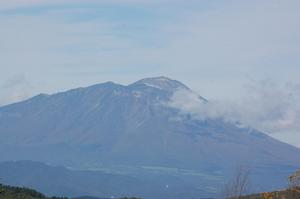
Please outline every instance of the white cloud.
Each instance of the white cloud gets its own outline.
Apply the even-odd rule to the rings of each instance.
[[[140,4],[138,5],[145,4],[152,4],[173,3],[179,1],[177,0],[126,0],[8,0],[10,1],[4,0],[0,0],[0,10],[7,10],[11,9],[28,7],[39,6],[60,5],[64,4],[67,5],[74,5],[78,4],[87,3],[100,4],[98,5],[105,4],[113,4],[117,5],[132,4]]]
[[[29,79],[34,82],[45,82],[47,83],[39,86],[39,92],[56,92],[60,90],[74,87],[83,86],[110,80],[122,80],[124,77],[124,72],[131,71],[135,74],[139,72],[143,63],[151,63],[144,60],[155,60],[151,52],[147,53],[145,48],[139,48],[138,42],[129,37],[125,36],[119,32],[120,24],[112,22],[108,22],[101,19],[74,23],[66,21],[64,17],[64,13],[48,12],[38,16],[28,16],[20,15],[4,16],[0,17],[1,30],[0,33],[0,51],[1,55],[0,64],[0,85],[4,84],[5,77],[10,76],[14,76],[16,72],[26,74]],[[87,73],[92,74],[88,77]],[[116,78],[118,75],[120,79]]]
[[[182,114],[190,114],[196,119],[203,120],[209,118],[221,118],[230,122],[240,122],[245,125],[253,127],[271,135],[292,143],[295,144],[294,137],[300,137],[300,91],[299,86],[288,84],[280,86],[269,80],[264,80],[266,81],[254,82],[245,86],[245,92],[243,97],[238,101],[228,101],[212,100],[205,103],[197,97],[197,94],[184,90],[180,90],[176,92],[168,103],[168,106],[179,109]],[[299,142],[296,146],[300,146]]]
[[[160,55],[160,60],[166,68],[166,73],[172,68],[173,72],[179,80],[181,76],[189,76],[187,82],[206,96],[214,96],[222,97],[225,95],[231,95],[238,96],[240,91],[240,86],[248,76],[263,79],[269,77],[279,81],[291,81],[298,82],[300,58],[296,55],[300,53],[300,20],[300,12],[297,10],[300,5],[300,1],[293,0],[281,1],[260,1],[231,1],[220,6],[218,4],[211,8],[201,11],[196,10],[190,12],[178,13],[183,17],[178,17],[176,24],[170,23],[165,27],[165,31],[169,33],[171,39],[167,48],[161,50]],[[212,85],[210,82],[216,82]]]
[[[0,91],[1,95],[0,96],[0,106],[3,105],[20,101],[30,97],[31,94],[34,87],[28,80],[24,74],[18,74],[6,80],[6,81],[1,88],[0,86]]]

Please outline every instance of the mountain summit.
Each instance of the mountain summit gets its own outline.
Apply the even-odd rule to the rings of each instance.
[[[138,85],[142,84],[156,88],[168,91],[174,91],[178,89],[184,89],[189,90],[189,88],[180,82],[176,80],[173,80],[169,78],[162,76],[158,77],[148,78],[146,78],[138,81],[132,84],[133,85]]]
[[[206,197],[216,193],[216,189],[224,183],[222,179],[229,175],[236,166],[242,164],[253,168],[253,178],[255,183],[265,189],[278,187],[268,187],[267,181],[272,181],[275,186],[282,186],[289,171],[300,165],[300,150],[294,147],[274,139],[261,132],[254,129],[241,127],[221,119],[194,119],[188,114],[183,114],[175,107],[166,106],[176,91],[189,88],[178,81],[163,77],[142,79],[128,86],[116,84],[110,82],[72,90],[51,95],[41,95],[22,102],[0,107],[0,160],[31,160],[40,161],[55,165],[62,165],[73,168],[84,169],[103,170],[137,176],[151,175],[158,174],[167,184],[170,176],[181,178],[177,182],[179,187],[202,187],[201,191]]]

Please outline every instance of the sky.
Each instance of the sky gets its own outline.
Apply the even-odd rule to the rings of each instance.
[[[249,124],[264,131],[277,138],[300,147],[300,98],[300,21],[300,0],[171,0],[9,0],[0,0],[0,106],[25,99],[40,93],[52,93],[108,81],[124,84],[129,84],[142,78],[163,75],[180,81],[210,101],[216,102],[212,109],[221,114],[240,116]],[[232,109],[224,111],[224,107],[229,107]]]

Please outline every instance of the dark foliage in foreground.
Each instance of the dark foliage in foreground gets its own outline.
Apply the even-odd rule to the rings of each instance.
[[[239,199],[300,199],[300,187],[298,188],[289,189],[282,191],[267,192],[263,193],[250,195],[249,196],[239,197]]]
[[[49,198],[47,197],[43,194],[36,191],[32,189],[26,188],[16,187],[4,185],[0,184],[0,199],[68,199],[65,197],[53,197]]]

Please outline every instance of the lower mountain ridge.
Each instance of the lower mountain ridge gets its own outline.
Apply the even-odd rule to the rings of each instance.
[[[61,197],[51,196],[53,197],[48,197],[41,193],[35,190],[29,188],[4,185],[0,184],[0,199],[107,199],[109,198],[104,198],[85,196],[77,197],[73,198]],[[122,198],[119,199],[140,199],[142,198],[130,197],[126,197]]]
[[[3,183],[15,186],[25,186],[39,191],[49,196],[53,195],[62,197],[66,196],[70,197],[85,196],[96,196],[100,198],[121,198],[127,196],[133,196],[145,198],[197,198],[205,192],[204,188],[200,189],[191,182],[184,182],[177,176],[160,173],[145,174],[141,175],[135,174],[114,174],[101,171],[91,171],[73,170],[62,167],[54,166],[50,166],[39,162],[27,161],[12,161],[0,163],[0,175]],[[168,188],[166,186],[168,182]]]

